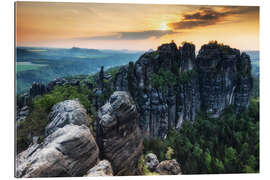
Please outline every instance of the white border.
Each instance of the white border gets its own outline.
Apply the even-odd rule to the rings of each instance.
[[[0,58],[1,62],[1,74],[0,87],[1,91],[0,96],[1,112],[0,116],[1,120],[0,131],[1,142],[0,153],[1,157],[0,166],[0,175],[1,179],[14,179],[14,126],[13,122],[14,118],[14,69],[14,6],[14,1],[10,0],[1,0],[1,7],[0,15],[1,21],[1,39],[0,37],[1,44],[0,49],[1,54]],[[218,175],[189,175],[178,177],[180,176],[164,176],[144,177],[140,176],[118,177],[110,177],[110,179],[130,179],[130,180],[139,178],[146,179],[162,179],[166,178],[175,179],[205,179],[209,180],[214,179],[230,179],[228,178],[237,179],[248,179],[267,178],[270,171],[269,165],[269,134],[270,128],[269,124],[270,120],[268,112],[270,102],[269,99],[270,90],[269,86],[270,68],[269,43],[270,45],[269,33],[270,35],[269,20],[270,13],[269,4],[269,0],[207,0],[207,5],[260,5],[261,16],[260,21],[261,25],[260,30],[260,60],[261,90],[260,97],[261,105],[260,110],[261,114],[260,129],[260,159],[261,163],[260,170],[261,173],[257,174]],[[117,3],[140,3],[145,4],[149,3],[162,4],[177,4],[200,5],[206,5],[205,0],[143,0],[97,0],[93,1],[89,0],[79,0],[79,2],[94,2]],[[63,1],[57,0],[57,2],[77,2],[74,0],[73,1],[67,0]],[[60,180],[65,179],[74,179],[72,178],[56,178]],[[96,178],[100,180],[104,178]],[[47,0],[47,2],[52,0]]]

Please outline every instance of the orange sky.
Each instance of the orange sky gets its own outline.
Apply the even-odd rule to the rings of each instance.
[[[179,46],[182,41],[192,41],[196,46],[198,50],[202,44],[204,44],[211,40],[217,40],[223,43],[242,50],[259,50],[259,7],[201,6],[173,5],[113,4],[81,3],[57,3],[35,2],[16,2],[16,34],[17,46],[61,47],[68,48],[75,46],[87,48],[106,49],[119,49],[142,50],[154,49],[162,43],[174,40]]]

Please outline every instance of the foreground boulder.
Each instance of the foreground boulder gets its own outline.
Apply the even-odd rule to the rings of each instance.
[[[113,172],[110,162],[106,160],[103,160],[101,161],[95,166],[89,170],[85,176],[113,176]]]
[[[46,137],[42,143],[40,144],[35,143],[26,150],[17,155],[16,160],[16,177],[48,177],[83,176],[91,168],[96,165],[99,160],[99,149],[92,134],[87,126],[85,125],[88,118],[82,106],[76,101],[64,101],[54,106],[50,118],[51,122],[46,128]]]
[[[136,171],[136,167],[139,159],[142,153],[143,143],[140,130],[138,124],[138,119],[139,115],[137,111],[136,107],[132,99],[127,92],[121,91],[117,91],[113,93],[113,94],[105,105],[101,107],[98,113],[97,126],[97,138],[98,142],[101,152],[101,157],[110,161],[112,165],[114,174],[117,175],[135,175]]]
[[[97,163],[99,150],[88,128],[84,125],[80,126],[74,125],[66,125],[64,128],[60,128],[50,135],[43,140],[45,141],[41,144],[34,144],[29,148],[18,155],[16,159],[16,177],[48,177],[71,176],[80,176],[84,175],[87,170],[92,167]]]
[[[180,166],[176,160],[166,160],[161,162],[159,162],[161,163],[157,166],[156,171],[157,172],[161,175],[177,175],[181,174],[181,170]]]
[[[154,172],[156,168],[159,164],[159,161],[156,155],[152,153],[148,153],[145,157],[145,164],[148,169],[153,172],[153,170]]]

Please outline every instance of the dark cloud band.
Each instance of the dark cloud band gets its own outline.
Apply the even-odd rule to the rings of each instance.
[[[82,40],[139,40],[146,39],[152,37],[160,38],[161,37],[165,35],[172,34],[173,34],[177,33],[170,30],[164,30],[166,31],[160,30],[149,30],[151,31],[147,31],[129,32],[119,32],[115,33],[112,35],[103,36],[85,37],[75,38],[73,39]]]
[[[175,30],[184,29],[188,29],[198,27],[213,25],[224,21],[226,16],[244,14],[257,11],[258,13],[259,8],[257,7],[225,7],[220,11],[215,10],[214,8],[208,7],[204,7],[195,11],[195,12],[183,14],[182,19],[182,20],[177,22],[169,23],[168,26]]]

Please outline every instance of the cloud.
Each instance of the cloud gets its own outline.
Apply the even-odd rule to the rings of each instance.
[[[139,40],[146,39],[152,37],[160,38],[161,37],[165,35],[178,33],[179,32],[174,32],[171,30],[149,30],[151,31],[146,31],[128,32],[118,32],[111,35],[100,36],[86,37],[74,38],[72,39],[81,40]]]
[[[232,15],[238,15],[245,14],[257,11],[258,12],[259,7],[225,7],[218,11],[213,8],[207,7],[203,7],[191,13],[187,13],[182,15],[182,20],[177,22],[169,23],[168,26],[173,29],[175,30],[184,29],[189,29],[197,27],[201,27],[205,26],[214,25],[221,22],[225,21],[225,18]]]

